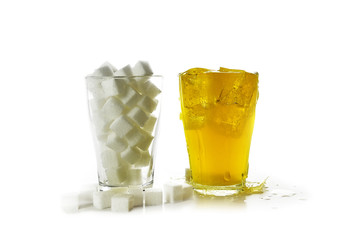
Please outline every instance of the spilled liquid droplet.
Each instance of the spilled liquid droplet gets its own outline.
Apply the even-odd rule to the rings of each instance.
[[[227,171],[226,173],[225,171],[224,178],[225,181],[230,181],[231,180],[231,176],[229,171]]]

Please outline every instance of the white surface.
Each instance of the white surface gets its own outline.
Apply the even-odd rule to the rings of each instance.
[[[0,99],[2,117],[0,126],[2,199],[0,207],[2,227],[0,239],[114,239],[128,232],[142,238],[172,236],[176,239],[186,238],[219,239],[231,238],[268,239],[359,239],[358,222],[359,210],[359,162],[360,124],[359,108],[360,48],[358,1],[245,1],[122,1],[36,1],[0,1],[0,67],[2,81]],[[60,195],[77,190],[78,186],[96,181],[96,165],[87,107],[84,77],[106,60],[118,68],[139,60],[149,61],[154,73],[164,75],[163,101],[158,155],[155,180],[161,184],[172,176],[183,175],[187,162],[186,146],[179,112],[178,73],[193,67],[217,68],[221,66],[260,72],[260,92],[250,157],[250,179],[261,180],[268,176],[270,181],[287,189],[295,185],[297,196],[266,200],[254,195],[241,201],[221,203],[190,201],[158,208],[135,209],[128,214],[116,214],[110,211],[81,211],[76,214],[65,214],[60,207]],[[307,200],[298,200],[301,191]]]

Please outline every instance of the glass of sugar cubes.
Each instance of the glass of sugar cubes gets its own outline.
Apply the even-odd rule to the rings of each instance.
[[[107,62],[102,65],[91,74],[86,77],[86,82],[88,97],[88,102],[91,124],[94,139],[98,173],[99,186],[100,190],[107,190],[112,188],[133,186],[146,187],[152,186],[154,173],[154,162],[156,155],[156,143],[160,110],[160,103],[162,83],[162,76],[158,75],[154,75],[148,63],[143,61],[139,61],[133,66],[128,65],[120,69],[117,69]]]

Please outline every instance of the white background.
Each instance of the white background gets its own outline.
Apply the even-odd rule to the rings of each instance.
[[[1,202],[0,207],[1,239],[141,239],[221,238],[278,239],[359,239],[359,168],[360,118],[359,113],[360,61],[359,8],[356,1],[178,1],[14,1],[0,2],[0,90],[1,122],[0,127],[1,155]],[[217,68],[221,66],[260,72],[260,93],[250,158],[250,178],[260,180],[267,176],[276,184],[294,186],[307,197],[305,201],[294,200],[284,204],[277,202],[277,207],[250,199],[243,207],[200,206],[188,203],[142,211],[135,210],[128,215],[91,211],[65,215],[60,208],[60,196],[85,184],[96,182],[96,167],[88,117],[84,76],[107,60],[119,67],[139,60],[150,61],[155,73],[164,75],[164,84],[161,127],[159,139],[159,154],[156,164],[156,180],[160,183],[172,176],[181,175],[188,162],[183,131],[179,116],[180,109],[177,74],[192,67]]]

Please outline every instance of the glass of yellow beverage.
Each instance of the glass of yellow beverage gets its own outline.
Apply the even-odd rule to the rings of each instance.
[[[255,117],[255,109],[258,97],[258,73],[251,73],[241,70],[221,68],[217,71],[201,68],[193,68],[179,75],[181,108],[181,118],[183,122],[189,157],[191,176],[190,182],[195,190],[203,194],[218,195],[230,195],[241,191],[245,185],[248,174],[248,159]]]

